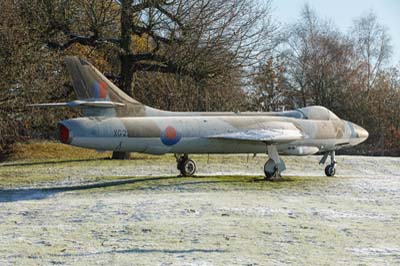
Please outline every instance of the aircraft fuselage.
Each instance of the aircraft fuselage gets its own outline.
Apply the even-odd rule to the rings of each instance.
[[[270,116],[187,116],[165,117],[87,117],[62,121],[60,124],[68,130],[68,137],[63,142],[76,146],[101,150],[136,152],[154,154],[177,153],[267,153],[266,141],[239,141],[232,139],[220,139],[214,136],[254,130],[269,130],[280,131],[291,130],[291,126],[301,132],[303,136],[301,139],[282,144],[278,144],[277,148],[280,154],[293,155],[306,155],[338,149],[343,147],[356,145],[366,139],[367,135],[366,131],[353,123],[343,120],[312,120]]]

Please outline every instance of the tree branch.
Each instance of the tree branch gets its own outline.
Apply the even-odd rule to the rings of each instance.
[[[97,47],[100,45],[109,43],[114,44],[120,44],[121,39],[115,38],[98,38],[94,35],[90,36],[81,36],[70,34],[70,39],[66,42],[62,44],[56,42],[50,41],[47,42],[47,46],[51,49],[65,50],[74,44],[78,43],[84,45],[93,47]]]
[[[166,16],[172,21],[174,22],[182,28],[184,27],[183,23],[181,22],[179,18],[162,7],[163,6],[157,5],[156,7],[160,12]]]
[[[140,36],[141,36],[145,33],[147,34],[154,39],[154,41],[158,42],[158,41],[166,44],[170,44],[173,43],[173,40],[157,35],[156,33],[149,28],[145,27],[141,27],[136,25],[132,25],[132,31],[136,34]]]
[[[166,57],[150,52],[144,52],[146,53],[130,54],[129,56],[129,60],[131,60],[134,65],[137,62],[145,60],[157,61],[161,63],[168,62],[168,60]]]

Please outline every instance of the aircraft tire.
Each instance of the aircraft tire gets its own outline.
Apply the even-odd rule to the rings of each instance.
[[[275,177],[277,169],[276,170],[276,166],[273,160],[269,159],[265,164],[264,167],[265,178],[266,180],[270,180]]]
[[[335,175],[336,171],[336,168],[334,164],[330,164],[326,166],[325,171],[326,176],[330,177]]]
[[[181,164],[179,168],[180,171],[182,176],[187,177],[193,176],[195,173],[197,168],[195,162],[193,160],[189,159],[188,159]]]
[[[180,171],[182,171],[184,164],[187,160],[189,160],[188,156],[187,155],[183,155],[177,158],[177,169]]]
[[[272,179],[275,175],[275,173],[265,172],[265,180],[272,180]]]

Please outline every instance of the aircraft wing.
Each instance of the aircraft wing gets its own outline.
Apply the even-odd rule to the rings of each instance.
[[[240,140],[245,141],[255,141],[273,143],[285,143],[297,140],[303,139],[305,137],[300,130],[296,129],[250,129],[252,130],[247,130],[210,136],[209,138],[218,139]]]

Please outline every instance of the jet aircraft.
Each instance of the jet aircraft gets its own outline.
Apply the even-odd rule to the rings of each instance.
[[[274,112],[180,112],[164,111],[147,106],[128,96],[86,60],[75,57],[66,57],[65,61],[78,99],[73,102],[36,104],[31,106],[48,107],[82,107],[83,117],[60,121],[58,125],[60,141],[65,144],[105,151],[139,152],[159,155],[169,153],[175,154],[178,169],[182,176],[193,176],[196,171],[196,165],[188,154],[214,154],[245,153],[250,154],[267,153],[269,158],[263,167],[266,179],[278,178],[286,167],[279,155],[310,155],[318,153],[324,154],[319,164],[325,164],[329,156],[330,162],[325,169],[326,176],[334,176],[336,171],[335,151],[361,143],[368,138],[368,132],[358,125],[341,119],[325,107],[319,106],[312,106],[290,111]]]

